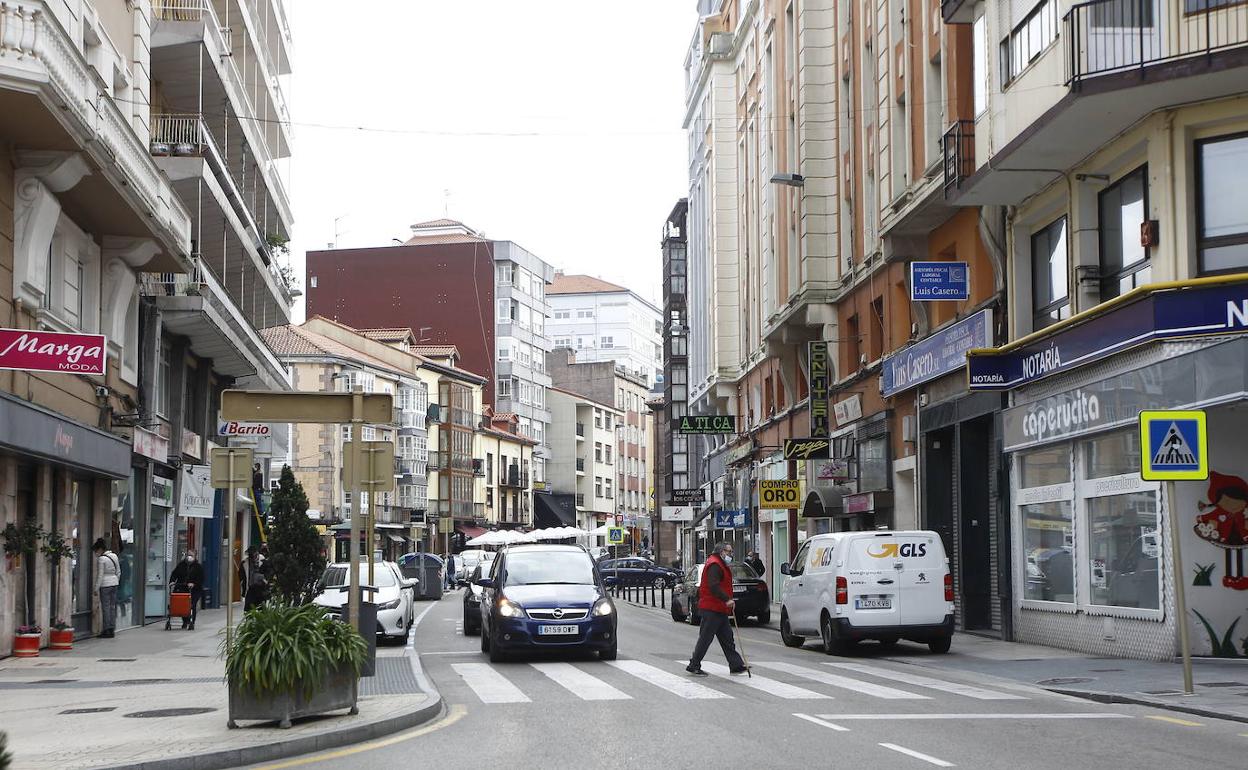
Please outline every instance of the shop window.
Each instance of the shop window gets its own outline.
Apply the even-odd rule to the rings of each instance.
[[[1148,208],[1147,183],[1147,167],[1143,166],[1130,173],[1098,195],[1101,301],[1107,301],[1150,281],[1151,271],[1148,249],[1141,245],[1140,226],[1146,219]]]
[[[1119,431],[1090,439],[1082,442],[1082,447],[1085,466],[1085,477],[1091,479],[1138,473],[1140,468],[1140,437],[1137,431]]]
[[[1068,280],[1067,219],[1062,217],[1031,236],[1033,331],[1040,330],[1070,316]]]
[[[1019,455],[1019,488],[1029,488],[1071,482],[1070,447],[1064,444],[1030,451]]]
[[[1073,603],[1075,598],[1074,526],[1071,501],[1057,501],[1021,506],[1025,559],[1025,598],[1031,600]]]
[[[888,438],[886,434],[861,441],[857,445],[859,468],[859,492],[889,489],[888,446]]]
[[[1244,206],[1241,183],[1248,170],[1248,133],[1235,136],[1218,138],[1196,143],[1197,167],[1197,189],[1199,270],[1203,273],[1234,272],[1248,267],[1248,210]]]
[[[1089,596],[1091,604],[1156,610],[1160,608],[1160,524],[1156,494],[1151,491],[1087,499],[1089,566]]]

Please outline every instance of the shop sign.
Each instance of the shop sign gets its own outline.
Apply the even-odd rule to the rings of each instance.
[[[714,527],[717,529],[739,529],[748,528],[750,524],[749,509],[728,509],[724,510],[716,511],[714,515]]]
[[[164,507],[172,507],[174,503],[173,489],[174,485],[172,480],[161,477],[153,476],[151,483],[151,504]]]
[[[106,339],[104,335],[11,329],[0,329],[0,369],[104,375],[106,362]]]
[[[763,509],[793,509],[799,507],[800,489],[800,482],[796,480],[758,480],[759,496],[759,507]]]
[[[821,486],[832,485],[850,478],[850,469],[849,462],[844,459],[815,460],[813,467],[812,477],[815,483]]]
[[[183,470],[179,512],[183,517],[204,518],[213,518],[214,493],[211,482],[211,471],[209,466],[203,465],[186,465]]]
[[[691,522],[694,517],[694,506],[662,506],[660,519],[661,521],[682,522]]]
[[[705,502],[706,498],[705,489],[699,488],[694,489],[674,489],[670,491],[670,502],[677,504],[687,504],[697,502]]]
[[[968,351],[984,348],[992,343],[992,309],[984,309],[883,359],[880,383],[881,394],[887,398],[907,389],[966,367]]]
[[[218,420],[218,436],[229,437],[268,437],[272,434],[271,425],[260,423],[252,423],[237,421]]]
[[[736,426],[735,415],[720,415],[698,416],[689,415],[684,417],[676,418],[673,422],[672,432],[680,434],[731,434],[736,433]]]
[[[783,455],[786,460],[800,460],[823,459],[830,457],[831,449],[831,441],[826,438],[801,438],[799,439],[787,439],[784,443]]]
[[[752,438],[739,445],[728,449],[724,456],[725,465],[732,465],[741,461],[751,455],[754,451],[755,447]]]
[[[829,365],[829,344],[825,341],[813,341],[808,343],[809,374],[808,379],[810,425],[810,436],[818,438],[826,438],[830,433],[831,427],[828,417],[828,389],[830,384]]]
[[[936,301],[949,300],[964,301],[969,298],[969,270],[967,262],[911,262],[910,267],[910,300],[915,301]]]
[[[184,428],[181,437],[181,453],[195,459],[202,459],[202,440],[200,435]]]
[[[132,446],[134,453],[162,463],[167,462],[169,455],[169,440],[159,434],[140,427],[135,427]]]
[[[1063,327],[1032,342],[1011,349],[973,351],[968,356],[969,387],[973,390],[1005,390],[1098,361],[1125,350],[1163,339],[1248,333],[1248,282],[1205,285],[1195,284],[1176,289],[1158,290],[1127,304],[1113,308],[1100,315]]]
[[[842,427],[859,419],[862,417],[862,400],[860,394],[853,394],[853,395],[834,404],[834,415],[837,421],[838,426]]]
[[[165,531],[165,561],[170,562],[174,561],[174,542],[176,538],[176,534],[174,513],[171,508],[166,514]]]
[[[851,495],[843,497],[844,512],[848,514],[856,514],[869,512],[874,510],[874,493],[864,493],[866,494]]]

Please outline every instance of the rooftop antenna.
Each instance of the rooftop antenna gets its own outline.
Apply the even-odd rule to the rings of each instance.
[[[444,199],[444,218],[449,218],[449,203],[451,196],[451,189],[444,189],[443,193]]]
[[[333,220],[334,234],[334,239],[331,248],[337,248],[339,237],[342,232],[347,232],[339,230],[339,223],[344,219],[348,217],[349,213],[345,213],[337,217]]]

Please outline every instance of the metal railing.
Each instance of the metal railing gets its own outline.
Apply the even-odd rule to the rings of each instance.
[[[204,285],[200,271],[196,269],[193,274],[175,273],[139,273],[139,286],[141,296],[150,297],[177,297],[198,296],[202,295]]]
[[[942,140],[944,175],[944,194],[947,199],[961,187],[962,182],[974,173],[975,167],[974,151],[975,147],[974,120],[957,120],[945,133]]]
[[[1064,19],[1067,44],[1068,84],[1076,84],[1089,77],[1143,68],[1153,64],[1210,55],[1220,50],[1248,45],[1248,7],[1237,0],[1092,0],[1073,6]]]

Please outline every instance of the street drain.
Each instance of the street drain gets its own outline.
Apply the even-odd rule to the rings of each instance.
[[[137,658],[106,658],[104,659],[99,659],[99,662],[136,662]]]
[[[1036,684],[1043,686],[1058,685],[1067,685],[1087,683],[1095,680],[1093,678],[1077,677],[1066,677],[1064,678],[1054,678],[1038,681]]]
[[[84,714],[102,713],[109,712],[116,710],[116,707],[100,707],[96,708],[92,708],[70,709],[58,713],[61,715]]]
[[[42,680],[33,680],[30,684],[66,684],[80,681],[75,679],[46,679]]]
[[[171,679],[161,678],[147,678],[145,679],[131,679],[117,680],[112,682],[113,685],[134,685],[149,684],[168,683],[172,681]]]
[[[1109,668],[1107,669],[1091,669],[1088,671],[1095,673],[1100,673],[1123,672],[1125,669],[1113,668]]]
[[[143,711],[126,714],[123,717],[130,718],[162,718],[195,715],[208,713],[216,711],[218,709],[202,707],[204,708],[178,708]]]
[[[1248,687],[1248,683],[1240,682],[1209,682],[1205,683],[1196,683],[1201,686],[1218,688],[1223,687]]]

